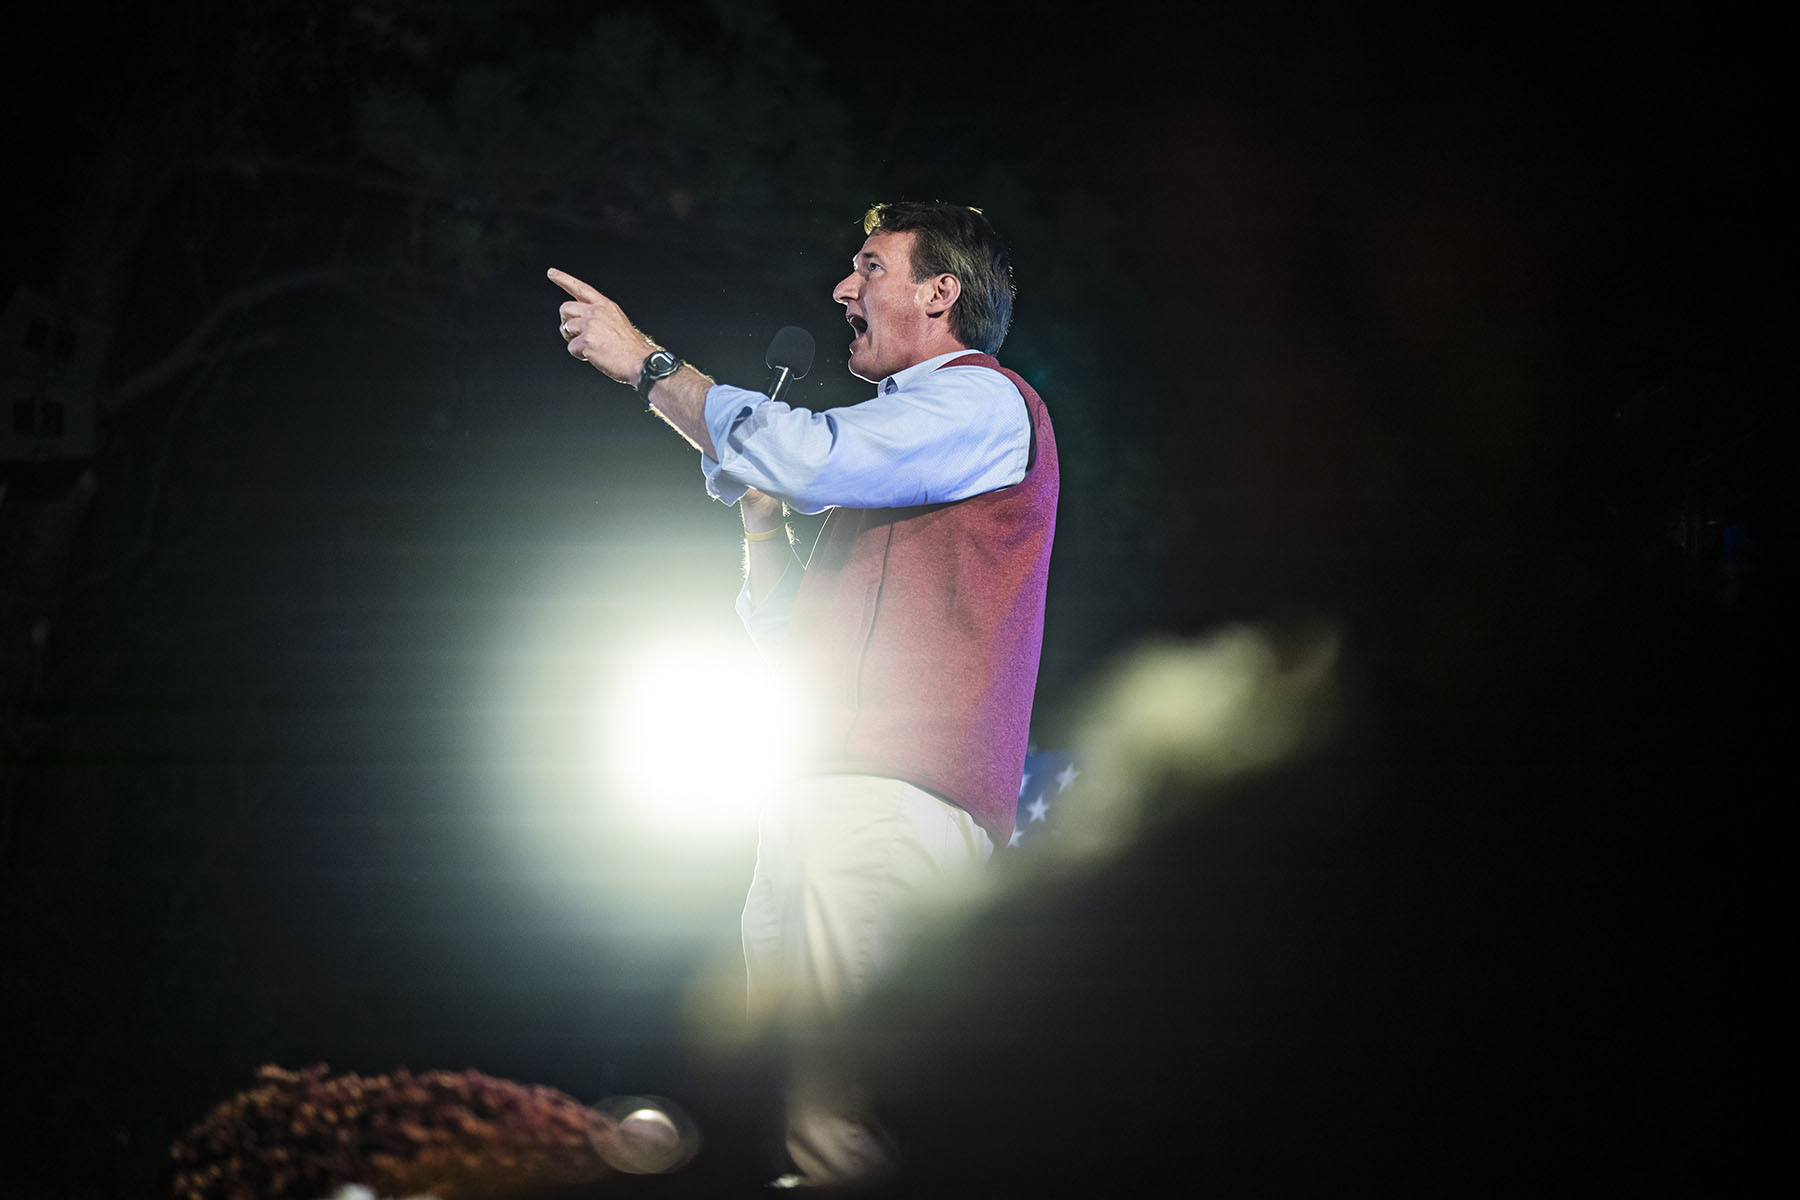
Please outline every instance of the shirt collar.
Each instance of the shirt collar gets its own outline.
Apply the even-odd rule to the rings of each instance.
[[[893,374],[882,381],[878,388],[878,394],[887,395],[906,388],[920,377],[934,370],[953,359],[978,352],[967,348],[956,350],[922,361]]]

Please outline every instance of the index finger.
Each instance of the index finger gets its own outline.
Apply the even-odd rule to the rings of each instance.
[[[594,303],[604,298],[599,291],[583,281],[554,267],[547,271],[548,278],[576,300],[586,303]]]

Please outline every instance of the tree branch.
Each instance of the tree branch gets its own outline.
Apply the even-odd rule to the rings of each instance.
[[[124,381],[109,393],[109,407],[115,411],[181,373],[223,354],[253,348],[256,342],[239,343],[223,350],[209,346],[210,341],[229,318],[288,294],[310,287],[346,283],[349,277],[342,269],[332,267],[297,271],[262,281],[226,295],[198,320],[184,339],[162,358]]]
[[[453,190],[432,186],[428,180],[359,169],[337,163],[319,164],[255,154],[236,154],[191,160],[194,168],[253,178],[265,175],[318,181],[365,192],[416,201],[422,197],[451,204],[460,198]],[[599,205],[578,210],[567,205],[538,203],[522,198],[495,202],[494,212],[554,224],[576,231],[629,235],[635,223],[615,206]]]

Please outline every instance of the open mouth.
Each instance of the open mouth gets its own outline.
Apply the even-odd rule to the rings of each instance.
[[[865,319],[854,315],[848,315],[846,319],[851,326],[856,337],[866,334],[869,325]]]

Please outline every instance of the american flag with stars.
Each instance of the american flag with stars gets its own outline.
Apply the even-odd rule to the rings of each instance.
[[[1019,794],[1015,828],[1005,848],[1016,850],[1029,847],[1047,835],[1055,808],[1080,775],[1072,753],[1065,751],[1034,751],[1027,753]]]

